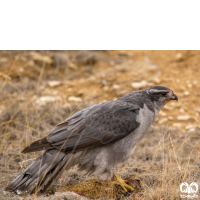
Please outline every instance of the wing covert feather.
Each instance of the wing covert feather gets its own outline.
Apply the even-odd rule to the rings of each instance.
[[[47,136],[47,140],[55,147],[64,151],[70,151],[74,149],[76,151],[87,149],[111,143],[121,139],[131,133],[138,128],[139,124],[136,120],[138,115],[138,111],[141,107],[139,105],[127,102],[117,100],[113,102],[107,102],[99,104],[93,106],[80,111],[76,113],[66,120],[57,125],[54,129],[51,130],[49,135]]]

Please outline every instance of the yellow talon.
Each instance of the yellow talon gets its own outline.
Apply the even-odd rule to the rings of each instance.
[[[126,193],[128,188],[131,192],[135,190],[132,188],[132,187],[125,183],[126,182],[122,179],[121,178],[116,172],[114,175],[116,179],[116,181],[112,183],[119,184]]]

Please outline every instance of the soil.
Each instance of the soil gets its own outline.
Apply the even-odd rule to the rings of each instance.
[[[83,173],[77,172],[76,168],[64,173],[54,188],[56,193],[47,197],[56,199],[63,198],[57,196],[65,191],[77,192],[83,196],[93,199],[101,198],[152,199],[180,199],[180,183],[185,182],[197,182],[200,186],[200,160],[200,129],[200,51],[0,51],[0,168],[1,184],[2,188],[15,178],[21,171],[41,153],[20,154],[24,147],[36,140],[47,135],[54,126],[79,110],[98,103],[114,100],[128,93],[138,90],[143,90],[153,86],[161,85],[172,89],[179,98],[178,102],[170,102],[165,106],[148,132],[138,143],[135,152],[128,161],[119,167],[119,174],[124,178],[136,177],[140,180],[141,188],[127,196],[121,191],[107,193],[101,192],[104,185],[109,189],[108,183],[97,182],[98,177],[92,176],[87,176]],[[27,194],[22,196],[8,193],[0,190],[0,199],[20,198],[25,199],[34,199],[35,197]],[[88,189],[94,186],[98,189]],[[66,198],[72,194],[66,193]],[[74,195],[74,199],[79,198]]]

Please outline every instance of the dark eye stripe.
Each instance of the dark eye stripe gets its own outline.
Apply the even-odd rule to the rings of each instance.
[[[161,93],[163,96],[167,95],[167,92],[163,92]]]

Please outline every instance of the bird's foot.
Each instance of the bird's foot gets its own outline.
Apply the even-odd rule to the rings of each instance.
[[[116,179],[116,181],[112,182],[112,183],[120,185],[125,192],[127,192],[127,189],[131,191],[131,192],[135,190],[132,188],[132,187],[125,183],[125,179],[124,181],[118,174],[114,174],[114,175]]]

